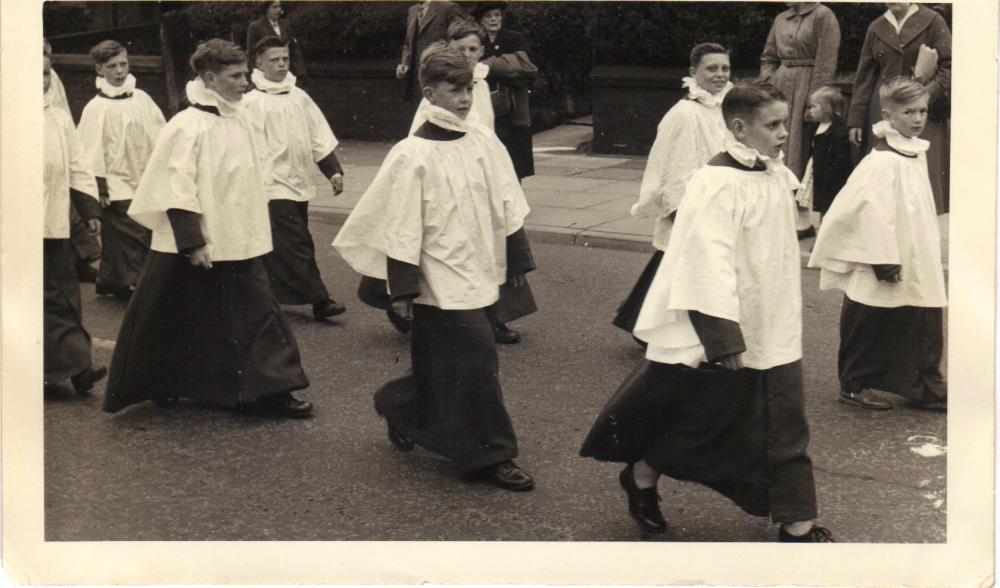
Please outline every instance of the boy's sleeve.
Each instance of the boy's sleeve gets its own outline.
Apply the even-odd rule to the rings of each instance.
[[[705,349],[706,356],[709,362],[715,362],[726,356],[746,352],[746,347],[741,330],[738,323],[730,320],[718,318],[695,311],[688,311],[689,319],[702,345]]]
[[[129,210],[129,215],[151,230],[164,230],[169,227],[166,211],[170,209],[181,209],[200,214],[202,210],[198,195],[198,162],[200,147],[196,127],[186,128],[184,124],[172,126],[178,117],[186,115],[182,111],[161,132],[141,178]]]
[[[70,187],[70,198],[79,215],[85,222],[95,218],[100,219],[102,216],[101,208],[97,200],[90,196]]]
[[[683,197],[687,181],[701,165],[695,148],[698,138],[691,119],[684,116],[678,111],[672,110],[665,115],[658,128],[656,138],[650,152],[640,187],[640,198],[630,211],[633,216],[666,216],[676,211]]]
[[[420,285],[419,281],[421,273],[418,266],[387,257],[387,266],[388,286],[391,298],[394,300],[402,298],[414,298],[420,295]]]
[[[168,209],[167,214],[175,239],[178,251],[183,254],[189,253],[193,250],[206,244],[200,225],[200,214],[185,210],[177,209]]]
[[[322,174],[328,179],[337,174],[344,175],[343,169],[337,157],[332,150],[329,154],[317,162],[317,164]]]
[[[506,238],[507,268],[508,275],[523,274],[527,273],[533,270],[537,267],[534,261],[529,241],[523,227]]]

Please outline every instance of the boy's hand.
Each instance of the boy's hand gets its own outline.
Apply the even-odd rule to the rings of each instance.
[[[409,66],[404,64],[398,64],[396,70],[396,78],[400,80],[405,78],[409,70]]]
[[[330,179],[331,186],[335,197],[341,194],[344,190],[343,175],[338,173],[333,175]]]
[[[861,128],[849,128],[849,141],[856,146],[860,146],[862,141],[863,134]]]
[[[413,319],[412,309],[413,305],[413,298],[400,298],[392,301],[392,311],[404,320],[409,321]]]
[[[96,236],[101,233],[101,220],[97,218],[92,218],[87,222],[89,231],[91,235]]]
[[[743,368],[744,366],[740,352],[728,355],[724,356],[718,359],[717,363],[721,365],[726,369],[735,371]]]
[[[191,264],[197,267],[200,267],[204,269],[212,269],[213,265],[209,254],[205,246],[201,246],[191,251],[190,258]]]
[[[524,273],[517,273],[510,276],[509,282],[513,287],[518,288],[524,287],[526,283],[526,277]]]

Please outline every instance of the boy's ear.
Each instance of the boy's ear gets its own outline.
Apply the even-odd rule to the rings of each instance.
[[[740,118],[733,118],[729,126],[730,130],[737,138],[742,140],[742,137],[745,136],[746,128],[746,123]]]
[[[692,66],[690,67],[689,68],[689,74],[691,77],[695,77],[696,67]]]
[[[887,110],[883,109],[882,111],[881,109],[881,113],[883,120],[889,121],[890,119],[890,112]]]
[[[433,86],[427,86],[422,88],[422,94],[424,98],[433,103],[432,99],[433,91]]]

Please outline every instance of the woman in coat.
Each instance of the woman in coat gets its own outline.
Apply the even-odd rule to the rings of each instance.
[[[247,30],[246,44],[245,51],[252,56],[256,45],[264,38],[270,36],[277,36],[289,46],[290,64],[290,71],[298,80],[300,87],[306,75],[305,63],[295,35],[287,19],[283,18],[284,14],[281,0],[277,0],[269,2],[263,2],[260,8],[261,15],[258,19],[250,23]],[[253,65],[251,62],[250,67],[252,72]]]
[[[871,127],[882,119],[878,90],[884,82],[898,75],[913,75],[921,44],[938,52],[937,70],[929,79],[921,80],[930,92],[929,117],[921,138],[930,141],[930,147],[926,154],[932,189],[938,214],[948,212],[948,202],[950,135],[947,125],[950,114],[951,32],[942,16],[933,10],[917,4],[903,3],[889,3],[887,12],[872,22],[867,31],[857,68],[847,122],[852,143],[860,145],[862,156],[871,150]]]
[[[503,28],[503,19],[507,2],[479,2],[470,13],[483,27],[487,33],[482,61],[491,67],[487,79],[493,100],[495,115],[495,132],[505,146],[512,160],[519,180],[534,174],[530,107],[529,100],[530,88],[537,77],[537,67],[532,63],[529,43],[523,34]]]

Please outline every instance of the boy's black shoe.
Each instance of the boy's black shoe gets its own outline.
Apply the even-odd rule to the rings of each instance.
[[[72,384],[75,391],[80,394],[88,394],[95,384],[106,376],[107,372],[107,368],[103,366],[96,368],[88,368],[82,372],[71,377]]]
[[[405,319],[397,314],[390,308],[386,310],[387,317],[396,330],[403,334],[408,334],[410,331],[412,321]]]
[[[779,530],[779,542],[798,543],[835,543],[831,533],[828,529],[815,525],[805,534],[801,536],[795,536],[788,533],[782,524]]]
[[[494,465],[487,468],[487,473],[495,485],[506,490],[517,491],[526,491],[531,490],[534,486],[534,482],[530,475],[521,469],[511,460],[508,460]]]
[[[119,288],[105,285],[98,280],[95,284],[95,293],[98,295],[109,295],[115,298],[126,300],[130,299],[132,294],[132,290],[128,288]]]
[[[659,496],[655,487],[641,489],[636,486],[633,474],[633,464],[629,464],[619,475],[619,481],[628,498],[629,510],[631,516],[645,532],[658,534],[665,533],[668,526],[659,508]]]
[[[856,392],[842,391],[839,398],[839,402],[843,404],[855,406],[871,410],[888,410],[893,408],[893,403],[878,397],[873,389],[865,388]]]
[[[414,449],[415,445],[414,441],[387,423],[387,436],[390,441],[399,451],[404,453],[412,451]]]
[[[345,307],[331,298],[327,298],[327,299],[313,305],[313,313],[316,320],[320,320],[341,314],[347,311]]]
[[[503,323],[497,323],[494,328],[495,340],[497,343],[506,344],[515,344],[520,342],[521,338],[519,333],[510,329]]]
[[[79,259],[76,264],[77,276],[79,282],[96,283],[98,272],[89,261]]]
[[[310,402],[297,399],[289,393],[266,396],[257,401],[260,408],[273,415],[291,418],[305,418],[311,416],[313,410],[313,406]]]

